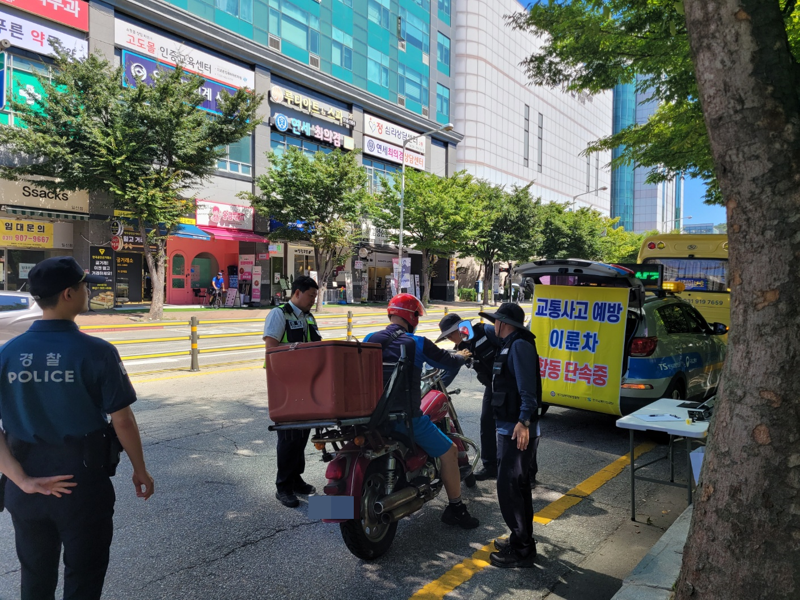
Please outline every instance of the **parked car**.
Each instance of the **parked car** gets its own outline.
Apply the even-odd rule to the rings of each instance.
[[[42,317],[42,311],[31,295],[26,292],[0,291],[0,345],[25,332],[29,328],[32,322]]]

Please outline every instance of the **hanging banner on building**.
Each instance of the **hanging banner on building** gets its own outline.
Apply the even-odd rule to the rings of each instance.
[[[332,145],[338,148],[342,147],[351,151],[355,147],[353,138],[342,134],[336,131],[316,125],[299,119],[291,118],[281,113],[277,113],[270,118],[270,124],[282,133],[290,132],[296,135],[303,135]]]
[[[419,133],[407,129],[366,113],[364,115],[364,134],[394,144],[401,146],[406,139],[418,137]],[[411,142],[405,147],[411,151],[425,155],[425,138],[419,137]]]
[[[323,119],[337,124],[341,126],[351,128],[355,127],[356,123],[352,114],[339,108],[334,107],[316,99],[301,94],[277,85],[273,85],[270,89],[269,96],[271,103],[280,104],[309,115]]]
[[[104,309],[114,307],[114,255],[110,248],[104,247],[90,246],[90,264],[89,269],[91,275],[97,275],[105,278],[105,283],[91,284],[91,292],[90,307]]]
[[[224,204],[202,200],[198,200],[197,204],[196,221],[198,226],[208,226],[253,231],[253,208],[249,206],[233,205]]]
[[[421,298],[420,280],[419,275],[420,274],[414,274],[415,288],[415,295],[418,299]]]
[[[2,7],[0,11],[0,36],[8,39],[12,46],[39,54],[54,55],[51,41],[59,41],[66,50],[74,51],[77,58],[85,58],[88,53],[88,43],[84,37],[69,32],[64,28],[43,25],[37,21],[25,18],[7,11]]]
[[[74,192],[50,190],[37,186],[35,181],[11,181],[2,179],[0,183],[0,204],[15,206],[21,206],[47,210],[65,211],[85,213],[89,213],[89,196],[87,192],[83,191]]]
[[[0,0],[0,3],[60,24],[86,32],[89,27],[89,3],[83,0]]]
[[[552,399],[556,404],[620,416],[620,391],[629,289],[622,288],[600,288],[568,286],[537,285],[535,289],[530,329],[537,338],[544,400]]]
[[[262,271],[262,267],[256,264],[253,268],[252,277],[252,281],[251,300],[254,302],[260,302],[261,300]]]
[[[363,150],[365,154],[373,155],[393,162],[402,164],[405,160],[405,165],[420,170],[425,170],[425,156],[407,151],[404,153],[402,148],[398,146],[364,136],[364,146]]]
[[[254,88],[254,72],[250,70],[188,45],[183,42],[130,22],[117,18],[115,22],[115,44],[120,47],[136,51],[163,63],[174,66],[180,63],[186,71],[198,74],[202,77],[237,88]]]
[[[411,288],[411,257],[403,257],[402,262],[401,268],[400,285],[401,288]]]
[[[239,255],[239,280],[243,282],[248,282],[252,281],[253,273],[253,269],[255,262],[255,255]]]
[[[457,271],[457,259],[449,259],[449,281],[455,281],[457,277],[456,275]]]
[[[124,69],[123,86],[135,87],[137,79],[141,80],[145,85],[152,86],[160,73],[166,71],[175,71],[175,66],[159,62],[154,59],[127,51],[122,51],[122,65]],[[237,90],[233,87],[219,83],[209,79],[203,78],[204,82],[199,91],[205,99],[199,106],[202,110],[218,115],[222,114],[219,105],[220,94],[234,95]]]
[[[54,237],[53,224],[47,222],[4,219],[0,219],[0,246],[23,248],[54,248]]]

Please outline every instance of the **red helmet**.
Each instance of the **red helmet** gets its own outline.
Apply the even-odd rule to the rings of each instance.
[[[419,317],[424,315],[424,308],[422,303],[414,295],[406,293],[395,295],[390,301],[388,307],[388,314],[399,316],[411,325],[411,331],[415,330],[419,322]]]

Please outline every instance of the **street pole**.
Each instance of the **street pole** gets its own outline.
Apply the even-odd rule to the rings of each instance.
[[[572,201],[571,212],[575,212],[575,203],[577,198],[581,196],[589,194],[600,191],[604,191],[608,189],[607,186],[605,186],[592,190],[573,196]]]

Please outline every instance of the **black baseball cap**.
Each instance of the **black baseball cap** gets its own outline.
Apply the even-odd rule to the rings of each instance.
[[[450,313],[440,320],[439,327],[442,334],[434,341],[437,343],[443,340],[453,333],[457,331],[462,320],[458,314]]]
[[[487,319],[493,323],[500,321],[521,329],[525,329],[524,321],[525,315],[523,308],[516,304],[512,303],[503,303],[495,313],[480,312],[479,315]]]
[[[105,283],[107,279],[103,276],[87,275],[74,258],[69,256],[59,256],[46,259],[38,263],[28,274],[28,286],[31,294],[35,300],[51,297],[72,286],[84,281],[88,283]]]

